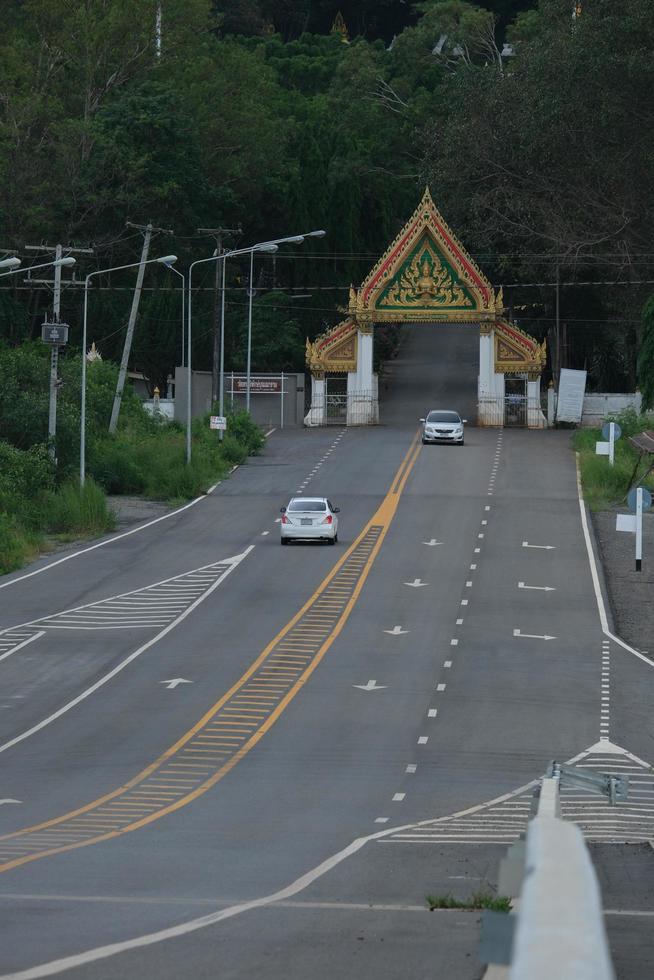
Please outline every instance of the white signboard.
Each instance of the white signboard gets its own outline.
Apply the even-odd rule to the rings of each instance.
[[[561,369],[559,383],[556,421],[580,423],[582,415],[587,372],[578,370]]]
[[[226,417],[218,416],[210,416],[210,429],[215,430],[226,430],[227,425],[226,422]]]
[[[636,516],[631,514],[616,514],[616,530],[619,531],[632,533],[636,533],[637,526]]]

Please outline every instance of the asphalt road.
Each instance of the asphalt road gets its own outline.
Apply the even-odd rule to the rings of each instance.
[[[0,805],[0,976],[243,978],[264,971],[268,977],[479,977],[478,913],[426,911],[425,895],[494,890],[500,857],[525,826],[531,788],[551,758],[629,772],[638,795],[616,813],[594,797],[565,796],[564,812],[584,826],[603,883],[612,947],[621,980],[649,977],[654,789],[647,763],[652,756],[650,666],[602,633],[579,507],[574,458],[567,433],[468,428],[465,447],[419,446],[416,420],[432,407],[454,407],[474,422],[478,340],[473,329],[415,327],[389,371],[379,428],[274,432],[264,452],[191,507],[63,561],[46,559],[0,582],[0,760],[3,778]],[[278,508],[300,489],[329,497],[342,509],[338,545],[278,545]]]

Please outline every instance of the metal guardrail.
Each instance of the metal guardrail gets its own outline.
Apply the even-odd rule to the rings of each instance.
[[[530,821],[525,840],[512,845],[500,868],[499,893],[516,897],[510,917],[491,912],[482,922],[482,958],[493,964],[486,973],[487,980],[503,978],[510,980],[615,980],[606,934],[599,886],[589,852],[580,829],[573,823],[561,819],[559,789],[561,781],[606,795],[611,803],[626,799],[629,783],[623,778],[554,763],[542,781],[536,814]]]

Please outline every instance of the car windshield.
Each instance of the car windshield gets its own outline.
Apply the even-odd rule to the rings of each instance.
[[[428,415],[426,421],[430,423],[439,422],[456,423],[460,423],[460,417],[457,412],[449,411],[431,411]]]
[[[326,504],[324,500],[292,500],[288,507],[288,511],[293,512],[320,512],[326,510]]]

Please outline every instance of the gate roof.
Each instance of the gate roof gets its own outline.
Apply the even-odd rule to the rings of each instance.
[[[375,265],[361,286],[350,290],[349,314],[359,323],[384,322],[474,322],[496,319],[503,311],[502,290],[496,295],[490,283],[457,239],[434,204],[427,187],[422,200],[400,233]]]

